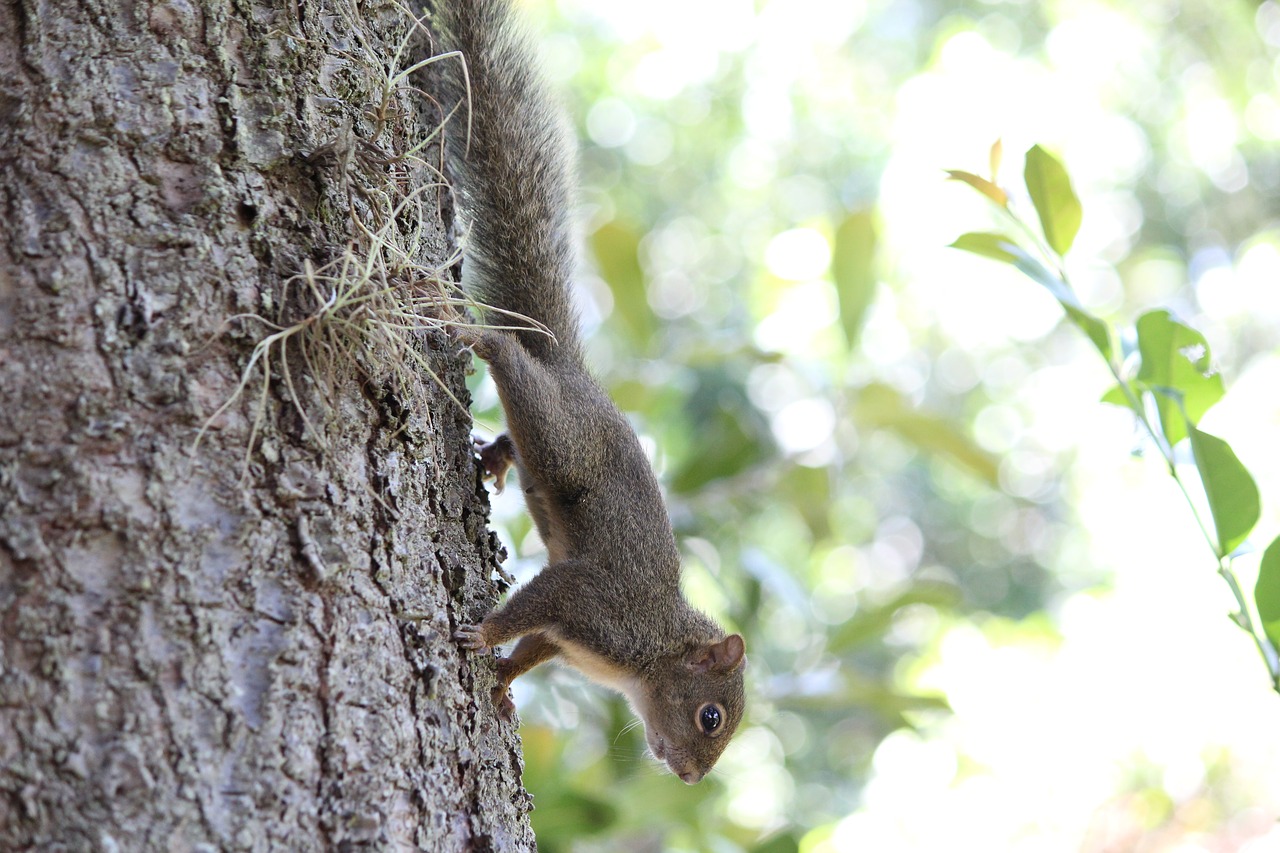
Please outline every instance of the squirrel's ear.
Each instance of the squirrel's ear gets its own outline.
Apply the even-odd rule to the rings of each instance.
[[[742,637],[737,634],[731,634],[722,641],[704,646],[695,651],[690,659],[690,665],[696,672],[730,672],[745,664],[745,645]]]

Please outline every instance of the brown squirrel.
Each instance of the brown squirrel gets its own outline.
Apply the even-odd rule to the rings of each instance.
[[[688,785],[699,782],[716,763],[744,714],[744,641],[690,606],[680,590],[680,555],[656,477],[630,424],[586,368],[569,288],[576,264],[572,221],[574,148],[564,117],[544,87],[532,47],[514,20],[509,0],[437,0],[431,24],[446,49],[458,51],[465,61],[436,62],[447,120],[445,139],[449,165],[470,228],[465,246],[466,288],[491,311],[490,322],[515,329],[462,327],[457,334],[489,367],[506,414],[508,432],[478,449],[484,471],[501,485],[509,466],[515,464],[528,508],[549,554],[546,566],[478,624],[459,624],[455,636],[464,647],[482,652],[519,638],[509,657],[499,658],[493,700],[506,719],[515,709],[506,691],[514,678],[545,661],[559,657],[594,680],[623,693],[644,722],[649,749]],[[520,316],[541,323],[552,335],[519,320]]]

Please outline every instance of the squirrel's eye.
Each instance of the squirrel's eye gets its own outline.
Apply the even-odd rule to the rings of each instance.
[[[719,706],[714,704],[706,704],[700,708],[697,719],[701,730],[706,734],[711,734],[719,728],[722,722],[723,717],[722,712]]]

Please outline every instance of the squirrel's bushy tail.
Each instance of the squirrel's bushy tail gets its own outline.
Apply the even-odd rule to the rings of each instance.
[[[450,57],[435,63],[446,116],[445,138],[451,172],[469,226],[465,261],[469,266],[468,283],[481,303],[538,320],[555,334],[556,341],[539,332],[518,332],[524,346],[535,357],[554,360],[580,357],[578,324],[569,287],[576,263],[571,215],[574,204],[574,145],[563,112],[545,87],[534,50],[513,15],[510,0],[433,0],[430,21],[443,49],[460,51],[464,59]],[[520,325],[509,318],[496,313],[485,319],[496,325]]]

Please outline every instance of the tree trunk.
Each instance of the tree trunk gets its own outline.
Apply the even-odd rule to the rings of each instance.
[[[490,666],[469,664],[450,638],[456,622],[478,619],[494,600],[498,550],[471,455],[464,375],[470,359],[421,316],[441,291],[426,272],[447,265],[450,204],[427,157],[409,151],[439,121],[428,98],[391,74],[428,54],[421,33],[398,61],[394,54],[413,22],[389,0],[85,0],[0,3],[0,309],[0,850],[533,849],[517,736],[489,707]],[[291,334],[254,350],[278,325]]]

